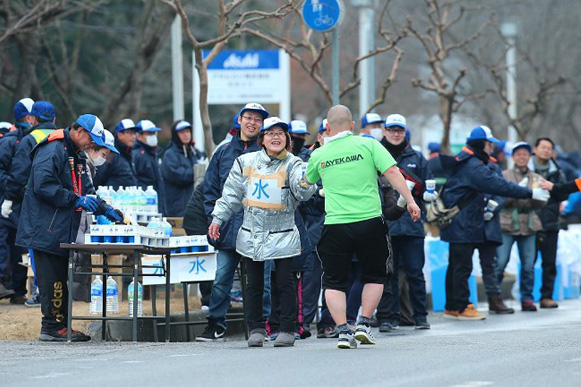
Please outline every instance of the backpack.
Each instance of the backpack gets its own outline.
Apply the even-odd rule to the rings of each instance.
[[[442,199],[442,194],[444,190],[444,187],[442,187],[436,200],[426,205],[426,218],[429,223],[434,225],[440,229],[443,229],[449,226],[452,222],[454,217],[476,197],[477,193],[474,191],[467,197],[463,199],[457,204],[451,208],[446,208]]]

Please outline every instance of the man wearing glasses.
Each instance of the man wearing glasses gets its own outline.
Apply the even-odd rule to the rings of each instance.
[[[237,157],[243,154],[258,151],[257,138],[263,122],[270,115],[263,106],[257,103],[248,103],[241,109],[238,119],[240,130],[230,141],[217,148],[209,163],[204,182],[204,209],[210,225],[216,201],[221,197],[224,184]],[[209,308],[208,323],[203,334],[197,337],[195,341],[211,342],[223,340],[226,327],[225,317],[230,304],[230,293],[235,272],[241,257],[236,251],[236,238],[243,221],[243,211],[241,210],[221,225],[220,237],[216,240],[210,239],[210,243],[219,249],[216,274],[212,289]]]

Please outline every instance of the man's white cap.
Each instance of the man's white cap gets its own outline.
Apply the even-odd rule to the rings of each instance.
[[[397,126],[407,129],[406,121],[405,117],[399,114],[392,114],[387,116],[385,122],[384,126],[386,127]]]

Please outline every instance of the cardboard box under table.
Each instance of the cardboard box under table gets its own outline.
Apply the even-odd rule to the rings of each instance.
[[[154,332],[157,340],[157,328],[159,324],[165,326],[165,341],[170,342],[170,301],[169,296],[171,272],[170,268],[171,258],[171,249],[167,247],[157,247],[135,244],[109,243],[97,243],[93,244],[60,244],[61,248],[69,250],[68,283],[69,289],[72,289],[73,275],[103,275],[102,316],[73,316],[72,305],[72,291],[69,291],[68,306],[68,326],[71,327],[72,319],[83,320],[102,320],[102,339],[105,340],[106,330],[106,320],[128,320],[133,322],[132,341],[137,342],[137,319],[151,319],[155,325]],[[141,264],[141,258],[144,254],[157,255],[166,257],[162,262],[162,266],[152,266],[153,270],[159,270],[164,273],[165,295],[165,316],[137,316],[138,302],[133,302],[133,317],[106,316],[106,284],[108,276],[132,277],[134,285],[134,294],[138,294],[138,281],[141,267],[141,275],[144,279],[150,276],[158,277],[159,274],[148,274],[149,266]],[[102,264],[96,265],[91,265],[91,269],[102,269],[101,272],[88,271],[84,272],[74,272],[74,261],[73,257],[75,252],[80,252],[96,254],[103,254]],[[107,262],[107,256],[115,254],[125,254],[132,258],[131,266],[125,265],[112,265]],[[121,272],[115,273],[109,271],[116,268],[131,268],[130,274]],[[68,330],[67,342],[71,342],[71,330]],[[163,317],[165,322],[157,322]]]

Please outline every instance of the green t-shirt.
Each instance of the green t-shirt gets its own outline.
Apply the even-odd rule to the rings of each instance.
[[[350,133],[345,137],[336,139],[326,143],[312,153],[305,177],[310,182],[315,182],[321,179],[324,188],[326,216],[325,224],[343,224],[367,220],[381,215],[381,205],[378,188],[377,173],[383,173],[389,168],[397,164],[391,155],[376,139],[354,136]]]

